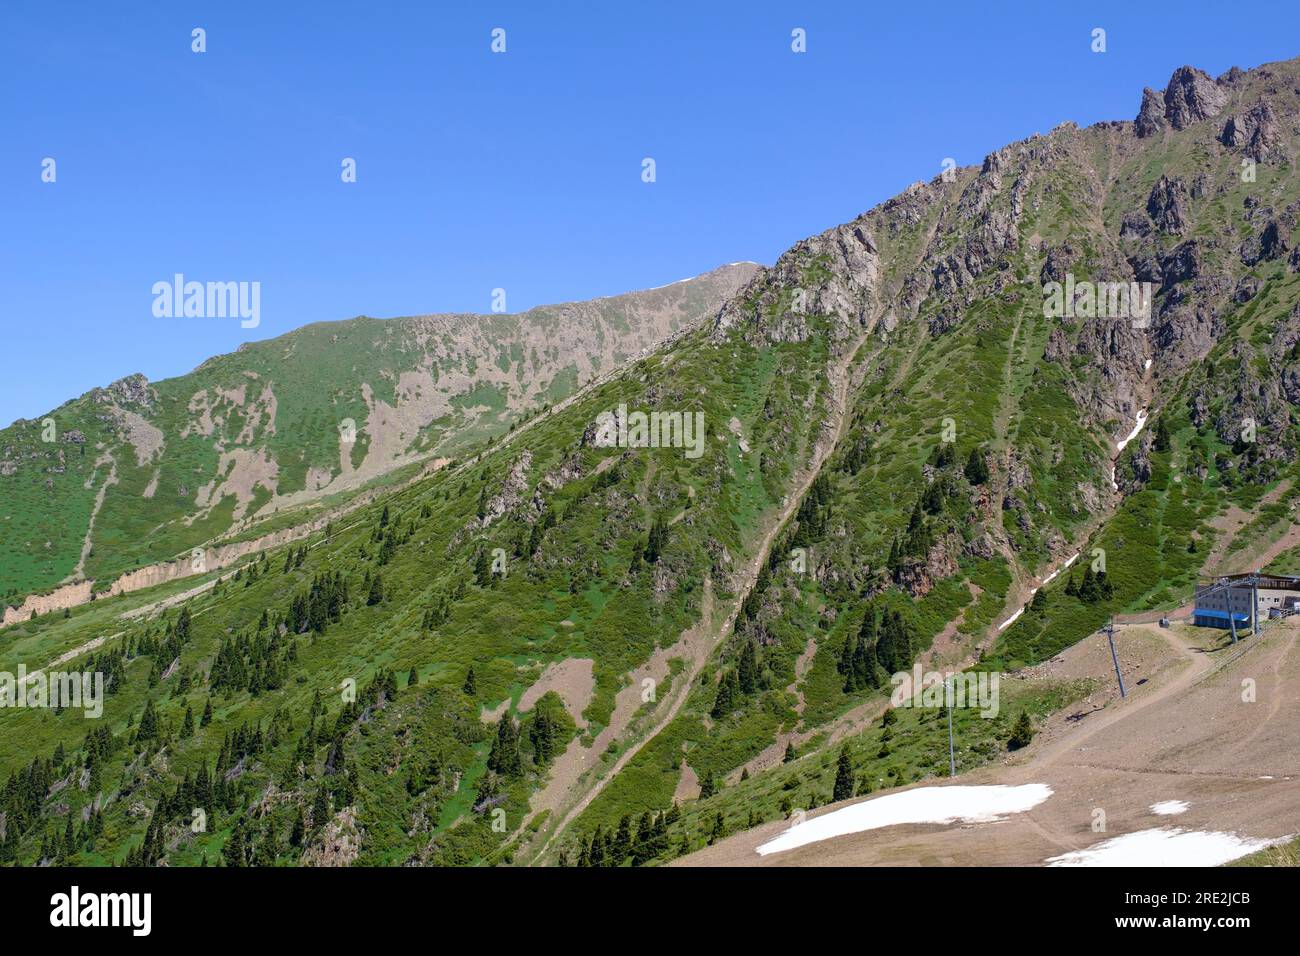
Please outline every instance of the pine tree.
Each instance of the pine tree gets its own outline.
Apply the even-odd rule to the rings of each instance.
[[[1027,710],[1021,712],[1014,725],[1008,740],[1008,749],[1013,750],[1021,749],[1030,743],[1034,735],[1034,730]]]
[[[796,759],[796,753],[792,741],[787,743],[783,758],[783,763],[789,764]]]
[[[851,761],[848,752],[847,745],[841,749],[837,764],[837,770],[832,799],[834,803],[854,796],[854,775]]]
[[[611,862],[616,866],[621,864],[631,852],[632,844],[631,824],[630,815],[624,813],[611,844]]]
[[[651,528],[643,555],[646,562],[653,564],[658,562],[668,534],[668,529],[662,517],[660,516],[655,518]]]
[[[472,665],[468,670],[462,688],[462,692],[467,696],[472,697],[476,697],[477,693],[477,686],[475,673]]]
[[[493,583],[488,555],[486,549],[480,549],[477,553],[475,560],[474,573],[476,583],[481,587],[489,587]]]
[[[496,735],[487,762],[487,768],[503,777],[517,777],[523,771],[518,748],[518,731],[510,714],[506,712],[498,723]]]
[[[710,714],[715,719],[719,719],[731,713],[735,706],[734,694],[735,672],[730,671],[723,674],[718,683],[714,704]]]
[[[707,800],[715,794],[716,790],[714,775],[712,770],[707,770],[701,784],[701,788],[699,798],[701,800]]]
[[[1097,599],[1096,581],[1091,565],[1085,571],[1082,581],[1077,592],[1079,599],[1085,603],[1094,603]]]
[[[189,737],[193,735],[195,728],[194,718],[192,708],[187,706],[182,726],[181,733],[181,737]]]
[[[1161,415],[1156,424],[1153,446],[1153,450],[1157,452],[1166,452],[1170,450],[1171,444],[1171,438],[1170,431],[1166,416]]]
[[[384,600],[384,590],[381,576],[376,574],[371,581],[370,587],[367,599],[367,606],[373,606],[379,604]]]
[[[988,481],[990,476],[987,464],[984,457],[977,448],[972,448],[971,452],[965,467],[964,472],[967,479],[972,485],[981,485]]]

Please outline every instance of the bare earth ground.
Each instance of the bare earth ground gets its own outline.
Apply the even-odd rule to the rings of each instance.
[[[960,784],[1048,784],[1054,794],[1035,808],[994,823],[894,826],[840,837],[761,857],[755,848],[788,828],[786,820],[767,824],[679,860],[675,865],[770,866],[865,865],[1039,865],[1052,857],[1134,831],[1163,826],[1230,832],[1253,839],[1278,839],[1300,831],[1300,709],[1300,623],[1288,619],[1235,646],[1222,646],[1220,633],[1178,625],[1169,630],[1139,624],[1122,628],[1116,633],[1129,697],[1119,702],[1105,638],[1096,634],[1018,679],[1094,676],[1106,680],[1108,689],[1053,716],[1027,749],[954,780]],[[1186,801],[1189,809],[1176,817],[1155,816],[1149,806],[1168,800]],[[1106,832],[1093,832],[1094,810],[1105,811]],[[1255,681],[1256,702],[1243,702],[1244,681]],[[858,801],[847,801],[809,814],[814,817]],[[911,786],[943,786],[941,780]]]
[[[522,713],[532,709],[536,702],[549,691],[555,691],[562,699],[569,714],[573,717],[578,728],[584,730],[588,724],[582,715],[594,696],[595,684],[593,673],[594,661],[590,658],[572,658],[550,664],[535,683],[522,693],[517,709]]]

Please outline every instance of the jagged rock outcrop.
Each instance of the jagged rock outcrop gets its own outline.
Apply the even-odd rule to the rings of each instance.
[[[1165,128],[1165,105],[1164,100],[1160,93],[1149,88],[1144,88],[1142,102],[1137,116],[1134,122],[1135,130],[1139,137],[1150,137]]]
[[[1278,220],[1272,218],[1260,232],[1248,238],[1242,245],[1239,251],[1243,263],[1252,267],[1260,262],[1281,258],[1290,248],[1288,238]]]
[[[1164,94],[1165,117],[1174,130],[1180,130],[1192,124],[1219,115],[1228,103],[1228,93],[1204,72],[1191,66],[1177,68],[1171,77]]]
[[[1189,225],[1187,202],[1187,188],[1181,179],[1169,177],[1162,175],[1151,190],[1146,207],[1149,216],[1158,229],[1167,234],[1182,235],[1188,231]]]
[[[1220,142],[1231,148],[1242,149],[1245,154],[1259,162],[1265,162],[1286,157],[1285,138],[1280,124],[1268,101],[1261,101],[1243,114],[1235,114],[1228,119],[1220,136]]]

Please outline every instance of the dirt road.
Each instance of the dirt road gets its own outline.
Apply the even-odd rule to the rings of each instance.
[[[1056,855],[1093,846],[1117,835],[1160,827],[1233,833],[1246,838],[1274,840],[1300,831],[1300,688],[1299,624],[1287,621],[1235,646],[1207,649],[1195,643],[1208,633],[1183,626],[1168,630],[1138,625],[1120,630],[1119,641],[1152,647],[1126,675],[1131,695],[1122,703],[1111,689],[1103,705],[1055,714],[1028,749],[956,779],[958,784],[1047,784],[1054,793],[1037,807],[995,823],[901,825],[851,834],[760,857],[755,849],[788,828],[787,821],[771,822],[680,860],[679,865],[1039,865]],[[1040,667],[1046,677],[1104,676],[1109,657],[1104,638],[1093,636]],[[1152,806],[1180,800],[1187,808],[1174,816],[1157,815]],[[859,801],[847,801],[811,814],[817,816]],[[888,792],[945,784],[931,781]]]

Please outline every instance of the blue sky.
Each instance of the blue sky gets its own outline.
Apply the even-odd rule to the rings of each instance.
[[[6,0],[0,25],[0,315],[4,347],[0,423],[38,415],[93,387],[138,370],[154,380],[185,372],[208,356],[315,321],[447,311],[489,311],[494,287],[506,289],[508,310],[659,285],[740,259],[770,263],[787,247],[936,174],[944,156],[975,164],[990,150],[1058,124],[1134,117],[1143,85],[1159,88],[1183,62],[1217,73],[1300,54],[1295,4],[1010,3],[964,5],[788,2],[528,3],[312,3],[296,13],[265,2],[77,4]],[[248,331],[235,319],[154,317],[151,287],[178,272],[190,279],[261,282],[261,325]],[[358,182],[340,182],[342,158],[356,158]],[[192,28],[207,30],[207,53],[191,52]],[[807,30],[807,53],[792,54],[790,32]],[[489,50],[494,27],[506,29],[507,53]],[[1089,50],[1094,27],[1107,30],[1107,52]],[[641,160],[656,159],[657,182],[641,182]],[[57,182],[41,182],[43,158],[57,160]]]

